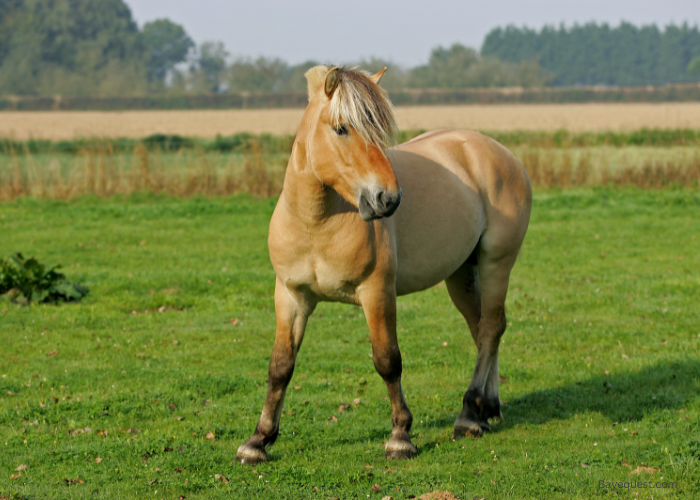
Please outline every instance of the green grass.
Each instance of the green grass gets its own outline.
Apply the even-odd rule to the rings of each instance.
[[[536,192],[532,221],[520,259],[514,270],[507,304],[510,326],[505,335],[500,355],[505,422],[479,440],[450,441],[451,429],[473,369],[476,350],[443,285],[399,300],[399,338],[404,357],[404,389],[415,419],[412,435],[420,455],[410,462],[386,462],[382,442],[390,436],[390,411],[383,384],[372,365],[366,325],[359,308],[323,303],[310,321],[287,400],[279,440],[271,450],[271,461],[254,469],[233,463],[236,449],[252,432],[263,405],[267,366],[274,336],[273,273],[266,251],[267,224],[275,202],[241,197],[180,200],[149,196],[104,200],[84,197],[69,203],[26,199],[0,204],[0,255],[19,251],[48,264],[62,263],[68,279],[89,286],[90,294],[78,304],[21,307],[0,301],[0,496],[15,498],[318,498],[405,498],[435,490],[449,490],[461,498],[603,498],[612,494],[596,487],[599,481],[674,481],[676,489],[617,490],[623,498],[690,498],[699,496],[700,416],[700,278],[700,192],[685,190],[645,191],[628,189]],[[637,476],[629,473],[643,464],[661,471]],[[342,403],[352,403],[347,412],[337,411]],[[217,440],[205,439],[212,430]]]

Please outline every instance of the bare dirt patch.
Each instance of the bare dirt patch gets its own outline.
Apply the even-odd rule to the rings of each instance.
[[[433,492],[427,493],[420,496],[417,500],[460,500],[455,495],[448,491],[435,491]]]

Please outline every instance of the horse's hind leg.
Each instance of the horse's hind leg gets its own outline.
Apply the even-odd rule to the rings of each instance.
[[[451,300],[467,322],[470,332],[475,343],[478,348],[478,327],[481,316],[481,295],[478,268],[476,264],[476,257],[477,249],[472,255],[455,273],[445,280]],[[482,432],[482,427],[479,422],[479,415],[470,413],[465,405],[466,413],[464,409],[458,419],[459,429],[453,437],[461,437],[465,435],[480,436]]]
[[[471,383],[463,398],[463,408],[455,424],[453,438],[468,436],[480,437],[484,430],[491,430],[487,420],[491,418],[502,419],[498,394],[498,350],[501,338],[506,329],[505,302],[510,273],[515,261],[515,255],[507,255],[495,260],[481,249],[478,253],[478,263],[477,267],[466,264],[456,273],[448,279],[448,288],[451,297],[467,321],[478,349],[477,360]],[[475,276],[471,281],[466,280],[470,275]],[[468,284],[473,283],[471,292]]]
[[[477,329],[481,314],[481,296],[478,269],[476,265],[476,255],[474,254],[452,275],[445,280],[446,285],[451,299],[454,304],[465,319],[467,323],[475,343],[477,343]]]

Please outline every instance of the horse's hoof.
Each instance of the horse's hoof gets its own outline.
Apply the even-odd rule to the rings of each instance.
[[[255,465],[264,462],[268,461],[268,456],[264,449],[257,448],[250,446],[246,444],[242,444],[238,449],[236,457],[236,461],[244,465]]]
[[[457,422],[453,431],[452,440],[458,440],[468,436],[468,437],[479,438],[483,435],[483,429],[478,423],[474,422],[464,422],[466,423]]]
[[[418,453],[417,449],[410,441],[396,440],[390,440],[387,444],[385,450],[385,458],[390,459],[411,459],[416,457]]]
[[[403,450],[397,451],[391,451],[393,452],[385,451],[385,458],[392,460],[412,459],[417,456],[417,451]]]

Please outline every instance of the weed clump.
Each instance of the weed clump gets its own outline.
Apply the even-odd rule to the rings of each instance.
[[[25,305],[32,303],[53,303],[77,301],[83,298],[89,292],[86,287],[68,282],[65,275],[57,271],[60,265],[49,268],[37,261],[34,257],[25,258],[20,252],[5,258],[0,258],[0,295],[7,295],[10,301]]]

